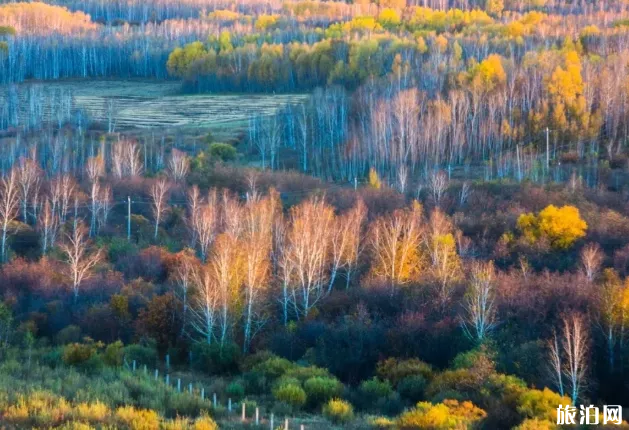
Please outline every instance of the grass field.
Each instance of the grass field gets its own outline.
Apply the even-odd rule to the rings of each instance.
[[[242,129],[246,124],[247,118],[253,114],[272,114],[280,107],[290,103],[302,103],[308,95],[239,94],[181,95],[179,82],[132,80],[69,80],[43,83],[27,83],[20,85],[20,98],[25,98],[28,92],[42,92],[49,99],[63,93],[72,95],[73,108],[84,110],[92,121],[107,125],[111,111],[115,125],[115,131],[130,132],[151,129],[168,129],[179,128],[192,130],[196,129],[223,130]],[[24,100],[21,104],[20,115],[25,116],[29,114],[29,104]],[[44,105],[45,116],[50,117],[51,109]]]

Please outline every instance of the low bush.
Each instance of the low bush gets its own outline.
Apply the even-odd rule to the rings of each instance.
[[[57,345],[66,345],[66,344],[79,342],[81,338],[81,330],[79,326],[73,325],[69,325],[58,332],[55,337],[55,341]]]
[[[354,416],[353,408],[351,404],[347,402],[340,399],[330,399],[323,407],[322,412],[325,417],[331,421],[335,423],[340,424],[346,423],[353,420]]]
[[[143,365],[147,365],[148,367],[152,367],[156,364],[158,357],[157,351],[154,347],[136,344],[132,344],[134,345],[129,345],[124,348],[124,356],[127,362],[132,363],[134,359],[138,366]]]
[[[234,381],[227,386],[225,391],[228,396],[234,400],[238,401],[244,397],[245,393],[245,389],[242,383],[238,382],[239,381]]]
[[[209,345],[205,343],[199,343],[194,346],[192,350],[192,367],[196,370],[215,375],[237,373],[239,369],[240,353],[240,348],[234,344],[227,344],[222,347],[217,344]]]
[[[418,401],[423,399],[427,383],[426,379],[421,375],[412,375],[404,378],[397,384],[397,389],[401,397],[414,403],[418,402]]]
[[[306,402],[307,398],[306,392],[300,386],[292,384],[286,384],[275,388],[273,391],[273,395],[276,400],[287,404],[296,409],[298,409],[304,406]]]
[[[91,344],[73,343],[66,346],[63,351],[63,363],[70,365],[82,365],[88,362],[96,353],[96,348]]]
[[[295,364],[288,360],[280,357],[273,356],[268,359],[254,366],[252,370],[268,378],[273,379],[277,378],[298,367]]]
[[[97,401],[93,403],[81,403],[76,406],[74,410],[73,415],[77,420],[82,421],[87,421],[91,423],[102,423],[106,421],[109,416],[111,412],[109,408],[103,402]]]
[[[418,375],[422,376],[425,380],[429,380],[432,375],[432,367],[418,359],[400,360],[394,358],[390,358],[378,363],[377,368],[377,373],[378,377],[384,380],[388,380],[395,387],[405,378]]]
[[[388,397],[393,391],[391,384],[387,381],[383,381],[375,377],[371,379],[362,382],[359,387],[359,392],[363,398],[365,402],[370,403],[374,403],[379,399]]]
[[[310,366],[304,367],[298,366],[291,369],[285,372],[285,376],[294,378],[299,379],[302,383],[309,379],[317,377],[328,378],[332,377],[329,371],[326,369],[314,366]]]
[[[143,409],[137,409],[131,406],[125,406],[117,409],[115,415],[118,423],[132,430],[158,430],[160,423],[159,415],[155,411]]]
[[[307,396],[309,404],[314,407],[318,406],[333,398],[341,395],[343,390],[343,386],[339,381],[334,378],[316,376],[318,377],[312,377],[305,381],[303,387]]]
[[[118,367],[122,366],[123,362],[124,354],[124,347],[121,341],[117,341],[107,346],[103,354],[103,360],[106,365],[113,367]]]
[[[194,423],[193,430],[218,430],[219,428],[215,421],[210,417],[206,413],[196,419]]]

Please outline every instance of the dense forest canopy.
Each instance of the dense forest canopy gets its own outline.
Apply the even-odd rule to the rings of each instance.
[[[0,4],[0,424],[13,428],[243,428],[291,424],[309,429],[559,429],[557,407],[626,404],[629,397],[629,204],[629,3],[622,1],[514,0],[399,0],[357,1],[60,0]],[[180,117],[201,117],[212,103],[211,121],[190,123]]]

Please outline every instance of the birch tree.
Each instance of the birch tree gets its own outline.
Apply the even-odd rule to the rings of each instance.
[[[101,260],[102,254],[102,250],[98,249],[94,251],[90,251],[86,233],[86,228],[80,223],[77,228],[67,235],[66,240],[60,247],[66,257],[71,280],[72,289],[75,301],[78,300],[80,284],[91,276],[91,271],[94,267]]]
[[[275,194],[262,199],[258,198],[257,193],[251,193],[251,197],[245,205],[243,220],[243,231],[242,244],[244,252],[243,307],[244,316],[243,333],[243,351],[247,352],[250,347],[251,340],[266,321],[263,311],[263,302],[270,277],[271,265],[270,259],[272,248],[272,229],[278,202]]]
[[[167,208],[168,200],[168,194],[170,189],[170,185],[166,179],[162,178],[152,184],[150,191],[152,202],[152,209],[155,223],[154,230],[154,239],[157,239],[160,222]]]
[[[391,215],[378,218],[372,225],[370,235],[370,244],[372,259],[371,274],[385,281],[392,295],[398,287],[416,280],[425,265],[424,259],[419,249],[422,230],[421,217],[421,206],[415,203],[411,209],[399,210]]]
[[[17,167],[18,175],[17,179],[19,184],[21,207],[22,205],[22,218],[23,222],[28,224],[28,207],[29,203],[32,198],[34,193],[39,193],[39,190],[41,182],[42,172],[37,163],[31,159],[21,158]]]
[[[216,322],[216,315],[218,310],[219,298],[217,284],[209,267],[207,265],[196,268],[192,273],[193,282],[196,288],[196,293],[192,298],[190,310],[190,324],[193,330],[204,339],[207,344],[212,344],[214,339],[214,333]]]
[[[464,301],[464,314],[462,318],[462,323],[465,334],[470,338],[481,344],[497,325],[496,313],[494,305],[495,301],[495,269],[492,261],[489,262],[477,262],[472,265],[470,283]]]
[[[334,211],[322,198],[312,198],[292,208],[287,235],[288,257],[292,266],[290,300],[297,318],[307,317],[311,311],[327,293],[327,282],[329,278],[329,251],[331,234],[334,221]]]
[[[174,149],[171,152],[170,157],[168,161],[168,172],[173,181],[178,182],[183,182],[188,174],[190,166],[190,161],[188,156],[184,152]]]
[[[602,251],[599,245],[595,243],[588,243],[582,250],[580,254],[580,263],[584,274],[588,282],[591,283],[599,272],[604,256]]]
[[[49,248],[54,247],[59,229],[59,220],[57,214],[52,209],[49,199],[46,199],[44,203],[43,209],[40,214],[38,222],[38,228],[41,233],[41,237],[42,255],[46,255]]]
[[[2,262],[5,262],[7,258],[7,240],[10,224],[16,219],[18,210],[19,200],[18,173],[16,169],[11,169],[8,173],[0,179],[0,221],[2,224],[2,233],[1,254],[0,254]]]

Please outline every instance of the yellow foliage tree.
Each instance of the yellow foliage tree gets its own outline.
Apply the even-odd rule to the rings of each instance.
[[[417,280],[425,265],[425,259],[419,249],[422,228],[421,221],[422,205],[414,204],[411,210],[400,210],[386,217],[381,217],[373,223],[370,234],[370,245],[373,256],[373,262],[371,273],[373,277],[386,281],[392,292],[397,287]]]
[[[380,189],[381,187],[381,181],[378,174],[374,168],[370,168],[368,179],[369,185],[372,188],[376,189]]]
[[[503,11],[504,7],[504,1],[502,0],[487,0],[487,2],[485,8],[488,14],[493,15],[498,15]]]
[[[389,29],[393,28],[397,26],[401,23],[401,19],[398,13],[394,10],[389,8],[385,8],[379,13],[378,18],[378,22],[385,28]]]
[[[502,56],[495,54],[491,54],[486,59],[472,67],[468,73],[468,77],[471,87],[480,92],[490,91],[499,84],[506,82],[506,74],[502,62]]]
[[[587,229],[587,224],[580,216],[579,210],[576,207],[568,205],[559,208],[553,205],[549,205],[536,216],[530,213],[520,215],[517,222],[517,227],[527,239],[532,243],[543,237],[548,239],[552,247],[556,249],[566,249],[573,245],[575,241],[585,236]]]

